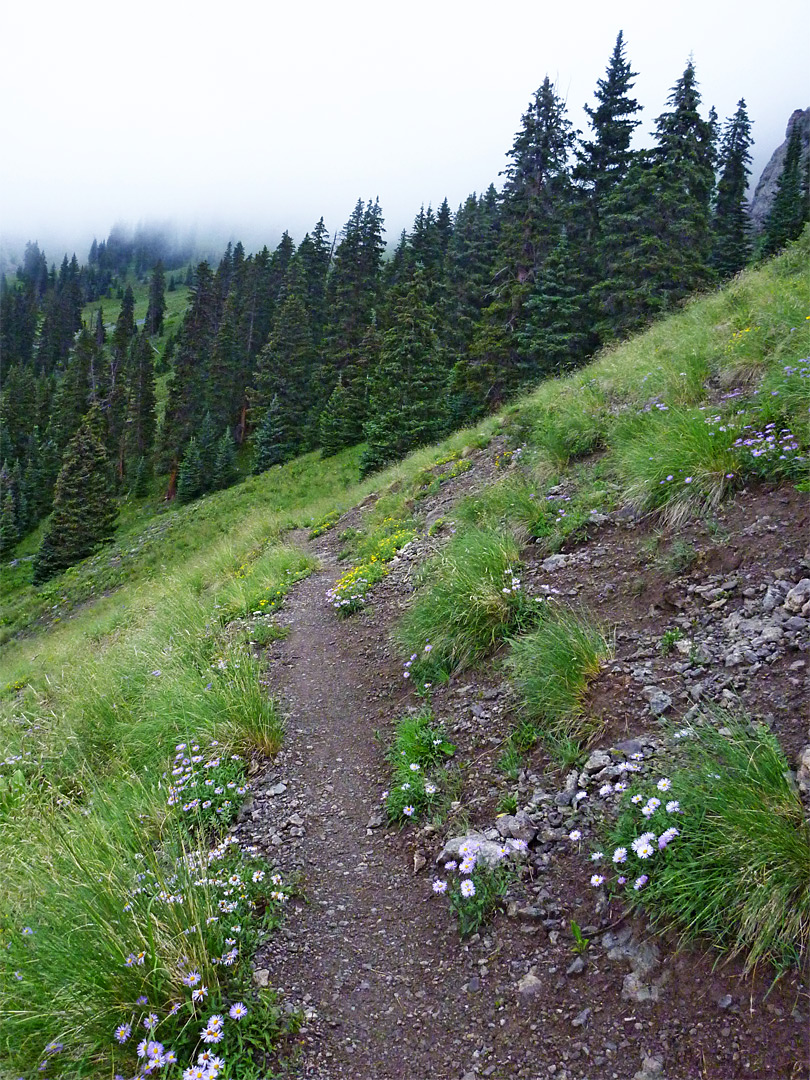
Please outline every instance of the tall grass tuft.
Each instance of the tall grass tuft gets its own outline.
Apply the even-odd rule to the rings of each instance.
[[[661,805],[642,823],[629,800],[618,822],[612,841],[628,850],[642,828],[656,836],[664,825],[676,827],[677,835],[643,864],[648,880],[641,889],[628,886],[628,897],[642,904],[654,919],[679,927],[684,939],[703,937],[728,954],[745,956],[746,970],[765,960],[783,968],[799,961],[810,940],[810,827],[787,761],[775,737],[762,725],[753,726],[726,715],[692,728],[682,743],[685,761],[659,803],[673,799],[678,812],[666,813],[674,804]]]
[[[617,427],[614,443],[618,472],[623,481],[626,496],[639,510],[645,512],[658,511],[668,523],[676,525],[717,506],[729,489],[734,485],[739,469],[739,458],[729,449],[734,437],[725,427],[706,422],[712,418],[704,411],[671,408],[663,412],[635,415]]]
[[[521,711],[549,746],[567,758],[595,733],[597,725],[584,709],[584,699],[589,684],[612,654],[612,647],[603,633],[584,618],[570,611],[557,611],[544,618],[536,628],[516,638],[512,643],[507,663],[521,702]]]
[[[468,666],[532,618],[532,601],[526,599],[519,580],[519,546],[511,534],[482,529],[471,529],[454,537],[443,551],[424,567],[422,587],[399,625],[396,635],[403,650],[417,657],[410,674],[414,679],[445,677],[454,669]]]

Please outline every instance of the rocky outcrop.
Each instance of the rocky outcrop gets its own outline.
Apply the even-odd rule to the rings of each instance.
[[[810,108],[795,110],[789,119],[786,130],[785,140],[775,151],[765,167],[757,184],[750,207],[751,222],[755,233],[761,232],[772,205],[778,180],[782,172],[789,138],[794,125],[798,123],[803,147],[802,154],[803,162],[810,151]]]

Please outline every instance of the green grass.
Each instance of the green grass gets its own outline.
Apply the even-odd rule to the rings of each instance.
[[[810,828],[784,754],[775,738],[763,725],[753,726],[727,715],[718,715],[691,729],[691,738],[683,740],[684,765],[671,778],[672,786],[665,795],[652,786],[642,796],[657,795],[662,803],[648,819],[640,816],[638,808],[628,801],[610,842],[629,849],[633,839],[648,829],[659,835],[668,827],[675,826],[679,833],[665,848],[643,861],[629,854],[627,896],[644,907],[656,921],[674,925],[685,939],[702,938],[727,955],[742,955],[748,970],[765,961],[782,968],[799,962],[810,940]],[[640,890],[633,889],[634,876],[643,870],[650,879]],[[666,800],[677,799],[681,812],[666,814]]]
[[[401,718],[396,725],[394,738],[387,756],[392,772],[390,787],[385,804],[390,822],[401,824],[417,821],[440,806],[444,798],[444,775],[442,767],[453,754],[455,747],[447,739],[442,724],[436,721],[429,707],[425,707],[419,713]]]
[[[573,747],[574,755],[598,730],[597,722],[584,709],[584,700],[589,684],[612,654],[612,647],[604,634],[584,617],[569,611],[558,610],[549,612],[534,629],[514,639],[507,662],[520,702],[520,709],[544,742],[554,751],[568,758]]]
[[[478,660],[509,635],[532,619],[532,604],[520,585],[512,587],[520,572],[520,546],[511,534],[473,528],[453,537],[440,554],[426,565],[423,572],[423,584],[397,628],[397,638],[404,653],[418,656],[410,671],[414,682],[445,678],[454,670],[466,667]]]

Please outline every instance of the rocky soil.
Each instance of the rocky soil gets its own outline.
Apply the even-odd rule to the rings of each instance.
[[[384,757],[394,720],[417,704],[390,639],[391,627],[408,601],[414,569],[442,538],[423,536],[404,550],[362,614],[340,621],[323,598],[340,573],[338,533],[364,513],[358,508],[311,545],[323,568],[292,590],[279,617],[291,632],[268,652],[267,688],[286,703],[289,715],[285,748],[258,777],[235,831],[302,884],[285,925],[256,957],[255,981],[278,989],[288,1008],[303,1010],[305,1024],[276,1067],[286,1075],[334,1080],[507,1077],[565,1080],[663,1080],[807,1077],[809,1007],[806,989],[796,971],[773,984],[769,971],[743,978],[741,966],[694,947],[684,950],[589,884],[589,849],[616,796],[600,797],[599,788],[629,760],[658,776],[674,752],[660,721],[686,718],[705,705],[738,706],[771,725],[806,784],[810,776],[807,687],[810,562],[807,497],[790,490],[744,491],[708,524],[692,524],[675,535],[623,512],[594,520],[589,539],[550,559],[531,544],[525,552],[522,579],[530,594],[560,595],[615,631],[615,656],[591,688],[589,707],[604,723],[583,766],[562,773],[537,749],[514,781],[496,767],[504,742],[516,723],[514,702],[498,658],[436,690],[432,705],[457,747],[458,791],[443,827],[389,828],[380,802],[388,779]],[[520,873],[501,911],[481,933],[462,943],[447,903],[430,888],[447,839],[474,832],[482,842],[512,836],[528,842]],[[452,510],[452,501],[491,473],[491,456],[478,454],[472,471],[448,482],[423,506],[431,521]],[[516,795],[517,812],[497,817],[503,795]],[[589,942],[584,951],[574,948],[572,919]],[[582,844],[568,839],[573,828],[582,832]],[[667,630],[672,650],[660,648]]]

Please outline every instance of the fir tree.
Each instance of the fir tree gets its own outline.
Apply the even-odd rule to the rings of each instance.
[[[776,253],[788,242],[797,239],[802,230],[805,217],[805,208],[803,194],[803,181],[801,165],[801,138],[798,124],[794,122],[788,141],[783,168],[778,180],[773,203],[765,223],[762,253],[767,256]]]
[[[150,336],[163,334],[164,318],[166,309],[165,292],[165,275],[162,261],[158,260],[154,267],[150,281],[148,304],[145,320],[145,330]]]
[[[203,494],[205,486],[202,457],[197,439],[192,435],[187,446],[178,470],[176,496],[178,503],[188,503]]]
[[[319,420],[319,441],[323,458],[332,456],[344,448],[353,445],[357,442],[357,422],[352,398],[344,386],[341,377],[328,400]]]
[[[153,348],[144,329],[133,341],[130,348],[128,398],[125,431],[125,461],[132,463],[143,476],[148,476],[148,463],[154,446],[156,431],[156,396]]]
[[[722,137],[718,162],[720,171],[715,198],[712,224],[714,237],[711,263],[721,277],[731,276],[742,270],[749,261],[751,252],[749,215],[746,194],[750,172],[751,123],[747,115],[745,102],[742,98],[738,103],[735,115],[726,122]]]
[[[393,326],[384,333],[379,364],[372,376],[368,415],[364,430],[368,445],[361,461],[361,471],[364,475],[402,457],[413,449],[439,437],[446,423],[443,395],[446,376],[439,349],[439,342],[433,323],[433,312],[427,303],[428,288],[421,271],[417,271],[412,281],[395,301]]]
[[[99,419],[92,414],[98,411],[95,406],[67,447],[56,484],[53,511],[34,563],[33,584],[38,585],[96,551],[102,544],[112,538],[117,514],[109,461],[104,446],[95,433],[99,426]]]
[[[2,499],[2,510],[0,510],[0,557],[7,557],[15,548],[19,538],[14,501],[12,494],[9,490]]]
[[[667,101],[671,108],[656,120],[658,146],[646,154],[639,154],[626,175],[605,201],[598,250],[601,277],[592,290],[603,314],[598,329],[605,340],[643,327],[650,318],[664,311],[712,280],[710,207],[714,178],[713,126],[699,116],[700,99],[694,69],[690,61]]]
[[[236,461],[236,447],[230,430],[226,428],[217,444],[214,469],[213,484],[213,489],[224,489],[235,483],[238,478],[238,473]]]
[[[131,286],[128,284],[124,292],[121,309],[111,339],[111,343],[113,350],[118,352],[122,357],[127,355],[130,343],[136,332],[136,326],[134,316],[134,296]]]
[[[630,146],[633,132],[641,122],[636,116],[642,109],[636,99],[630,96],[636,76],[625,56],[625,44],[620,30],[604,79],[597,80],[597,89],[594,94],[597,104],[595,108],[586,104],[584,108],[591,121],[594,138],[582,142],[577,153],[578,161],[576,177],[589,190],[597,221],[599,208],[618,182],[626,175],[633,156]]]
[[[557,246],[546,261],[536,280],[535,290],[525,303],[525,321],[517,335],[518,349],[526,356],[534,377],[558,374],[577,366],[595,349],[598,342],[592,328],[589,309],[585,301],[585,288],[564,232]]]
[[[293,457],[293,451],[287,437],[287,433],[281,408],[277,397],[274,396],[269,402],[260,423],[253,436],[253,450],[252,473],[258,475],[274,465],[281,464]]]

